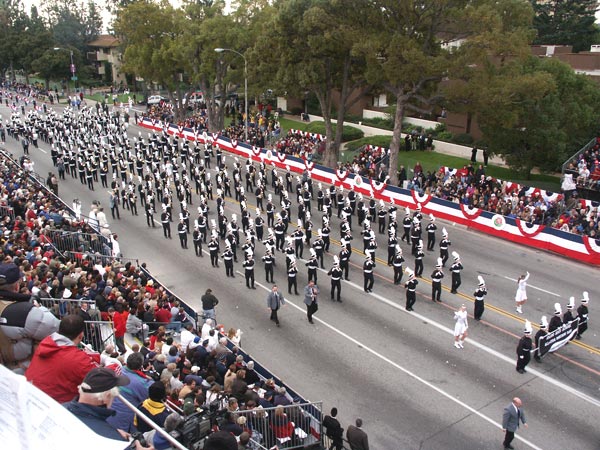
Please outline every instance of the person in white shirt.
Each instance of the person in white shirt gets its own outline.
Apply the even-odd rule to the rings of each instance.
[[[454,346],[460,349],[464,348],[463,344],[467,337],[468,323],[467,319],[468,317],[467,309],[465,304],[462,304],[458,311],[455,312],[454,317],[456,321],[454,332]]]
[[[521,275],[517,281],[518,286],[517,291],[515,296],[516,310],[519,314],[522,314],[522,305],[526,303],[527,299],[526,286],[527,288],[527,281],[530,275],[529,272],[526,272],[526,275]]]
[[[207,338],[209,342],[207,348],[208,351],[211,352],[216,349],[216,348],[218,344],[218,338],[219,340],[218,333],[213,328],[209,333],[208,338]]]
[[[206,319],[206,322],[202,325],[201,332],[201,337],[202,341],[203,341],[209,337],[209,333],[214,327],[214,320],[209,318],[210,319]]]
[[[200,338],[192,332],[193,327],[191,323],[187,323],[181,332],[180,339],[181,347],[183,351],[187,351],[188,348],[192,349],[200,345]],[[197,337],[197,342],[196,340]]]

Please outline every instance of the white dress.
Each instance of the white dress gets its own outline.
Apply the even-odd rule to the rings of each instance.
[[[527,300],[526,288],[527,286],[527,281],[529,277],[528,273],[525,277],[518,282],[518,286],[517,291],[515,297],[515,302],[520,302],[526,300]]]
[[[468,316],[468,312],[460,310],[455,312],[454,317],[456,321],[454,332],[454,336],[459,336],[465,333],[468,328],[468,322],[467,320]]]

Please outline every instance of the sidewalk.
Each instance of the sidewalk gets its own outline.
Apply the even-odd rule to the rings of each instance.
[[[434,140],[435,151],[444,154],[469,159],[471,158],[471,152],[472,148],[465,146],[437,140]],[[390,136],[394,133],[392,131],[355,123],[351,122],[347,122],[346,124],[359,129],[364,132],[365,137],[379,135]],[[492,165],[502,167],[509,167],[501,156],[493,156],[489,158],[489,164]],[[285,118],[305,124],[308,123],[301,120],[300,116],[285,115]],[[314,115],[310,115],[311,122],[314,121],[323,121],[322,117]],[[478,154],[479,160],[482,158],[481,154]],[[332,119],[332,122],[336,123],[336,119]],[[402,133],[403,138],[406,134]]]

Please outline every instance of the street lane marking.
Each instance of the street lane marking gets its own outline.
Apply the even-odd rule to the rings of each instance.
[[[600,407],[600,401],[561,382],[552,378],[537,370],[528,368],[526,372],[536,376],[563,390],[580,398],[590,403],[595,406]],[[378,300],[403,312],[411,315],[423,321],[432,325],[440,330],[454,336],[454,330],[413,311],[409,312],[403,307],[395,303],[376,293],[370,293],[369,295],[374,297]],[[514,358],[510,358],[499,352],[489,347],[474,340],[469,337],[469,342],[480,349],[514,366],[516,362]],[[364,293],[363,288],[352,282],[347,281],[345,282]]]
[[[457,404],[491,424],[497,428],[502,429],[502,425],[464,402],[456,398],[451,394],[445,391],[411,371],[393,361],[384,355],[379,353],[363,343],[325,321],[315,315],[312,319],[317,321],[351,342],[361,347],[368,352],[414,379],[435,391],[446,398]],[[514,437],[533,449],[538,450],[543,450],[530,441],[521,437],[519,434]],[[292,306],[303,314],[306,314],[306,310],[297,305],[292,301],[286,299],[286,303]],[[259,283],[255,283],[268,292],[271,290]],[[237,271],[238,274],[242,275],[242,273]]]
[[[527,282],[527,287],[538,290],[540,291],[556,297],[561,297],[561,295],[535,286],[528,283]],[[513,282],[518,282],[518,280],[505,276],[502,277]]]

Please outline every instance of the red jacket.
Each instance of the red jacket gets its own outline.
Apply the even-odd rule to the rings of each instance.
[[[126,332],[126,324],[129,313],[130,312],[124,311],[122,313],[116,312],[114,313],[113,320],[115,337],[123,337]]]
[[[74,399],[78,393],[78,387],[91,369],[99,366],[100,357],[98,353],[89,354],[75,346],[71,340],[57,333],[54,333],[41,341],[25,374],[27,380],[60,403],[65,403]]]
[[[160,322],[169,323],[171,319],[171,313],[169,309],[161,308],[156,312],[155,316],[156,322]]]

